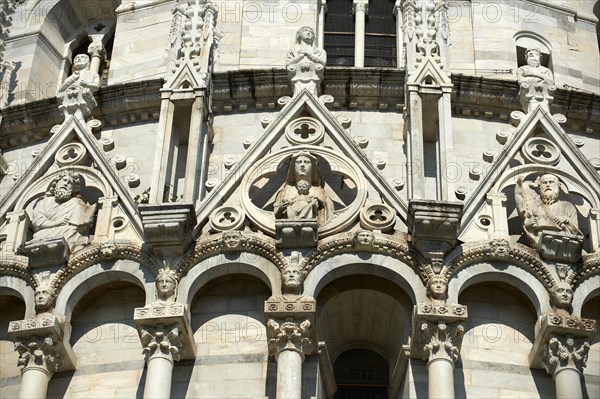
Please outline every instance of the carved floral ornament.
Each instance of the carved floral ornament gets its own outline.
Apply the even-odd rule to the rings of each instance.
[[[327,148],[306,145],[283,149],[265,158],[247,171],[241,187],[241,205],[250,220],[265,232],[271,235],[275,235],[275,219],[282,209],[280,204],[275,203],[286,199],[287,204],[302,199],[290,193],[299,194],[298,187],[292,187],[289,177],[295,165],[290,164],[291,160],[298,158],[300,152],[305,151],[312,162],[313,176],[316,172],[321,179],[311,179],[307,201],[312,196],[316,196],[319,201],[318,212],[310,211],[308,201],[306,206],[297,205],[293,214],[304,215],[318,219],[319,227],[319,236],[327,236],[343,230],[355,221],[367,197],[366,184],[362,172],[354,162],[339,153]]]

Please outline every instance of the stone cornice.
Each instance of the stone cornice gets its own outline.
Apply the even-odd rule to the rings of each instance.
[[[471,244],[465,244],[456,248],[445,258],[442,273],[448,280],[461,269],[471,264],[482,261],[489,262],[494,260],[507,262],[521,267],[534,276],[549,290],[556,282],[555,278],[547,265],[541,260],[536,252],[526,246],[519,244],[511,244],[507,241],[503,240],[493,240]]]

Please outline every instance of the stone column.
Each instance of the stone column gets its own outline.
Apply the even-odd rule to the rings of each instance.
[[[54,373],[60,369],[62,371],[73,370],[76,360],[74,355],[68,343],[63,342],[64,334],[64,325],[63,318],[49,314],[19,321],[10,322],[8,334],[15,343],[15,349],[19,354],[18,365],[23,367],[21,371],[22,379],[18,398],[25,399],[46,399],[48,384]]]
[[[415,308],[413,319],[413,338],[411,342],[411,356],[427,360],[428,376],[428,398],[438,398],[451,399],[455,398],[453,372],[460,355],[460,348],[464,331],[462,323],[467,317],[467,307],[456,304],[449,304],[436,302],[418,304]]]
[[[190,316],[186,305],[173,302],[169,303],[156,302],[142,308],[136,308],[134,318],[140,337],[147,365],[144,393],[144,399],[167,399],[171,397],[171,385],[174,362],[183,358],[195,359],[196,347],[190,325]]]
[[[284,321],[280,323],[274,319],[269,319],[267,326],[269,342],[269,354],[275,357],[277,364],[277,380],[276,399],[301,399],[302,374],[302,364],[305,358],[305,354],[310,354],[313,350],[313,344],[310,339],[311,327],[310,319],[298,320],[288,316]]]
[[[169,91],[163,89],[161,92],[161,107],[157,131],[156,144],[153,169],[152,174],[152,189],[150,192],[150,203],[163,203],[163,189],[167,183],[166,176],[171,176],[171,167],[169,164],[169,153],[172,146],[172,129],[175,106],[171,100]]]
[[[579,318],[574,316],[551,313],[543,316],[536,332],[536,339],[529,356],[531,368],[543,368],[555,379],[556,399],[582,399],[581,375],[586,364],[590,347],[589,341],[594,337],[596,330],[596,324],[594,320]]]
[[[355,60],[354,67],[364,67],[364,58],[365,36],[365,18],[368,13],[368,0],[353,0],[353,12],[355,15],[355,49],[354,54]]]
[[[90,66],[90,71],[101,76],[103,71],[100,71],[100,66],[102,61],[106,56],[106,51],[101,41],[102,40],[96,40],[91,43],[88,48],[88,53],[91,59]]]
[[[277,365],[277,380],[276,399],[300,399],[302,383],[302,364],[306,355],[318,354],[317,347],[316,328],[314,324],[316,307],[316,301],[312,297],[295,295],[282,295],[269,298],[265,303],[265,314],[267,321],[267,334],[269,355],[276,357]]]
[[[185,172],[184,195],[183,200],[187,202],[193,202],[198,198],[198,194],[201,190],[199,189],[202,165],[206,160],[202,158],[203,150],[208,144],[206,140],[202,140],[203,119],[204,111],[204,90],[197,93],[192,106],[190,125],[190,129],[188,141],[188,147]]]
[[[327,7],[326,0],[318,0],[318,8],[319,12],[318,19],[318,36],[317,47],[322,48],[325,46],[324,39],[324,34],[325,26],[324,28],[325,20],[325,14],[327,11]]]
[[[397,63],[396,68],[405,68],[404,53],[404,46],[403,23],[403,19],[402,15],[401,2],[400,0],[396,0],[395,2],[393,11],[396,18],[396,39]]]

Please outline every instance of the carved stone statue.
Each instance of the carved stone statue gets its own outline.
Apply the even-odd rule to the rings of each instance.
[[[31,219],[34,232],[32,241],[36,241],[61,238],[66,240],[71,252],[83,246],[88,244],[88,236],[93,222],[96,206],[87,204],[81,197],[81,192],[85,187],[84,178],[79,174],[68,172],[63,172],[53,179],[44,197],[37,200],[34,205]]]
[[[435,301],[444,301],[447,293],[447,286],[446,281],[443,277],[439,276],[432,276],[427,282],[427,295],[430,300]]]
[[[547,110],[549,104],[553,99],[552,94],[556,89],[553,74],[549,69],[541,65],[541,53],[539,49],[531,48],[526,51],[527,64],[517,69],[517,76],[520,87],[519,98],[526,113],[541,105]]]
[[[323,188],[316,157],[305,151],[300,151],[292,156],[285,183],[282,189],[277,193],[275,201],[275,219],[290,219],[294,220],[307,219],[316,219],[319,226],[324,225],[331,217],[333,213],[333,202]]]
[[[178,285],[176,276],[174,271],[166,268],[161,268],[158,273],[156,280],[156,297],[157,301],[162,302],[174,302],[176,298],[177,285]]]
[[[569,239],[576,239],[582,235],[578,228],[577,211],[574,205],[567,201],[559,200],[560,184],[558,177],[553,174],[544,174],[534,182],[524,182],[522,178],[518,179],[515,191],[515,198],[517,209],[521,218],[524,230],[529,240],[536,249],[541,249],[546,243],[542,242],[544,234],[551,234],[565,236]]]
[[[92,110],[97,104],[93,94],[99,89],[100,79],[98,74],[90,70],[90,58],[85,54],[78,54],[73,61],[74,72],[60,86],[58,92],[57,97],[61,105],[58,109],[62,109],[66,116],[70,114],[74,114],[77,110],[81,110],[83,117],[89,116]]]
[[[550,302],[553,308],[554,312],[562,316],[568,316],[571,314],[570,310],[573,297],[573,291],[571,286],[568,282],[561,281],[552,288],[550,292]]]
[[[49,286],[42,286],[37,288],[34,294],[35,307],[37,315],[48,313],[50,313],[53,307],[56,296],[53,288]]]
[[[310,90],[313,94],[317,95],[318,83],[323,79],[323,73],[326,62],[326,52],[314,45],[315,38],[315,34],[313,29],[309,27],[302,27],[297,31],[294,49],[289,52],[287,56],[286,66],[288,71],[288,75],[294,87],[294,95],[298,94],[304,87]]]
[[[374,235],[371,231],[365,230],[361,230],[356,233],[353,239],[353,247],[358,250],[372,250],[374,243]]]
[[[300,264],[302,257],[301,253],[297,251],[292,251],[289,261],[288,266],[281,272],[282,276],[282,290],[285,295],[300,295],[302,288],[305,275],[304,271],[301,269]]]

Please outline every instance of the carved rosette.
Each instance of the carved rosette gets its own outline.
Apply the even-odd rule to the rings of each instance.
[[[311,339],[311,332],[312,326],[310,318],[296,319],[289,317],[283,321],[274,319],[269,319],[267,323],[268,345],[269,355],[277,357],[282,351],[291,350],[300,353],[303,357],[307,354],[311,354],[314,350],[314,343]]]
[[[463,325],[459,323],[448,324],[444,321],[433,322],[429,321],[423,321],[419,327],[422,338],[422,342],[426,342],[423,346],[423,359],[428,361],[428,363],[438,359],[445,359],[450,361],[454,364],[458,361],[460,354],[460,344],[465,331]]]
[[[156,357],[162,357],[171,361],[171,362],[180,360],[183,347],[180,331],[176,323],[169,326],[165,326],[159,325],[155,327],[145,326],[142,327],[139,332],[141,341],[143,346],[143,353],[147,362]]]
[[[566,368],[575,369],[581,373],[586,365],[590,345],[587,338],[575,338],[571,335],[564,335],[552,334],[549,340],[544,346],[544,350],[542,358],[542,364],[546,371],[554,377],[559,371]]]
[[[15,350],[19,353],[18,366],[23,366],[23,372],[30,368],[38,368],[43,370],[51,375],[59,369],[63,365],[63,360],[60,354],[60,349],[55,340],[49,335],[44,337],[32,336],[25,340],[15,342]]]

